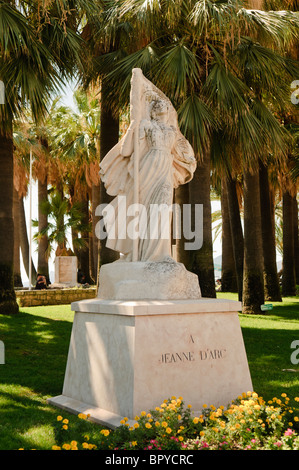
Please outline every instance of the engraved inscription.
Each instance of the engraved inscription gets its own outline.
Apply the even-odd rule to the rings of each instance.
[[[226,354],[226,349],[219,349],[215,348],[213,349],[205,348],[207,349],[200,350],[196,352],[192,351],[178,352],[169,353],[171,352],[162,353],[159,362],[163,364],[193,362],[199,359],[200,361],[213,360],[220,360],[225,358]]]
[[[194,357],[194,353],[192,352],[177,352],[175,353],[163,353],[161,357],[161,362],[164,363],[187,362],[195,361]]]

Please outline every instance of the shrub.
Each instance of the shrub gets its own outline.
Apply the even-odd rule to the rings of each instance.
[[[185,406],[182,398],[171,397],[150,412],[143,411],[136,417],[133,426],[127,418],[122,419],[119,426],[116,430],[102,429],[96,442],[90,444],[89,437],[85,435],[80,441],[71,439],[71,433],[67,421],[61,416],[57,418],[56,443],[53,449],[57,449],[121,450],[141,449],[146,450],[234,450],[243,449],[299,450],[298,417],[294,412],[295,408],[290,405],[290,400],[285,393],[279,398],[274,398],[266,403],[256,392],[247,392],[235,400],[226,409],[222,406],[218,407],[204,405],[202,413],[196,417],[192,411],[191,405]],[[77,418],[85,420],[89,417],[81,414]],[[299,401],[297,396],[294,401]]]

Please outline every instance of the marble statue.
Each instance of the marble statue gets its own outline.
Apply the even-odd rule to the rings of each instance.
[[[162,272],[177,271],[179,269],[184,277],[187,272],[183,265],[175,262],[171,255],[171,212],[154,210],[161,207],[171,208],[173,203],[173,193],[175,188],[190,181],[196,168],[196,161],[192,147],[180,131],[176,112],[170,100],[152,83],[144,77],[140,69],[133,69],[131,84],[130,107],[130,125],[123,138],[109,151],[100,164],[100,175],[108,194],[115,197],[103,217],[107,233],[106,246],[121,253],[121,261],[128,261],[120,267],[119,262],[111,263],[113,274],[110,279],[110,285],[115,277],[121,276],[119,269],[125,270],[124,276],[128,279],[132,271],[130,262],[135,264],[134,270],[143,269],[137,276],[142,280],[142,273],[148,276],[150,267],[154,273],[158,268]],[[129,221],[128,214],[136,221],[136,212],[138,217],[137,231],[128,232]],[[153,225],[161,225],[159,235],[163,230],[163,236],[152,236],[156,229]],[[196,298],[199,291],[197,276],[196,277]],[[117,236],[115,231],[117,225]]]

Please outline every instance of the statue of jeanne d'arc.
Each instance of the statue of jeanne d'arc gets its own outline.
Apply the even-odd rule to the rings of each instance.
[[[173,189],[190,181],[196,168],[196,161],[192,147],[180,131],[178,124],[177,114],[170,100],[152,83],[144,77],[140,69],[133,69],[131,84],[130,107],[130,126],[122,139],[108,153],[100,164],[100,175],[108,194],[115,197],[111,203],[114,211],[107,212],[104,218],[107,234],[106,246],[123,254],[125,261],[160,261],[171,256],[171,232],[165,237],[152,237],[148,222],[152,207],[163,205],[172,206],[173,202]],[[139,238],[130,237],[126,231],[127,223],[127,209],[136,203],[143,208],[144,213],[139,215]],[[109,229],[112,225],[118,227],[118,234],[123,231],[122,236],[112,236]],[[157,216],[154,220],[157,225],[160,221]],[[113,218],[118,220],[109,220],[113,213]]]

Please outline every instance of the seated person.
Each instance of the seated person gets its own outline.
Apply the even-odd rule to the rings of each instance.
[[[47,289],[47,284],[46,277],[40,274],[37,275],[36,289],[40,290],[43,289]]]

